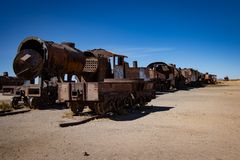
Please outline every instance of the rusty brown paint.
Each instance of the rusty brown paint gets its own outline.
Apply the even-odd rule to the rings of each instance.
[[[44,41],[36,37],[29,37],[22,41],[22,42],[19,46],[18,52],[14,61],[13,66],[14,71],[18,77],[25,79],[32,79],[42,74],[46,74],[52,77],[55,76],[59,76],[65,74],[72,74],[79,75],[81,74],[85,64],[85,58],[83,52],[75,48],[73,43],[66,43],[60,44],[48,41]]]

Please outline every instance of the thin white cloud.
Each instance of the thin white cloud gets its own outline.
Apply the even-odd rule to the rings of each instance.
[[[141,47],[137,48],[113,48],[113,52],[115,51],[117,53],[133,57],[144,57],[155,54],[167,54],[171,53],[176,50],[173,48],[156,48],[144,47]]]

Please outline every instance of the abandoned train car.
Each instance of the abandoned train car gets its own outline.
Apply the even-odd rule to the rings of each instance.
[[[17,76],[25,80],[32,80],[38,77],[38,84],[31,84],[25,85],[20,89],[22,90],[21,95],[15,96],[12,103],[14,105],[18,105],[18,102],[24,100],[24,103],[32,107],[35,107],[44,103],[49,103],[62,102],[67,104],[75,114],[83,111],[84,107],[88,106],[92,110],[97,114],[104,114],[108,112],[117,112],[124,107],[143,106],[153,98],[155,93],[153,88],[153,84],[149,78],[149,68],[133,67],[129,67],[128,63],[123,60],[127,57],[126,56],[117,54],[101,49],[90,50],[84,52],[76,48],[74,43],[66,42],[60,44],[49,41],[44,41],[37,37],[28,37],[20,43],[16,56],[13,63],[13,69]],[[72,78],[73,76],[77,77],[75,83]]]
[[[14,94],[16,93],[17,87],[23,85],[24,81],[23,79],[11,76],[8,75],[8,72],[3,72],[2,76],[1,74],[0,77],[0,92],[2,92],[7,95]]]

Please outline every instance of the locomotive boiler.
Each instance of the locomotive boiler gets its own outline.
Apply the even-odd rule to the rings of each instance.
[[[180,69],[176,68],[176,65],[172,64],[167,64],[163,62],[153,62],[146,67],[149,68],[152,74],[151,75],[151,79],[154,83],[154,88],[158,91],[168,91],[172,89],[180,89],[183,85],[185,79],[184,78],[181,73]]]
[[[191,87],[197,86],[201,86],[203,83],[203,74],[197,70],[196,70],[192,68],[183,68],[182,70],[181,68],[181,73],[183,76],[184,78],[185,76],[185,85],[188,86],[193,86]]]
[[[18,48],[17,54],[14,60],[13,64],[13,68],[16,75],[21,78],[27,80],[31,80],[39,76],[44,79],[49,79],[52,77],[63,78],[64,74],[68,76],[67,79],[71,81],[72,75],[76,75],[80,79],[84,72],[90,72],[95,74],[90,75],[88,74],[84,74],[84,78],[88,81],[96,81],[104,78],[104,75],[99,75],[100,78],[96,77],[96,74],[105,74],[105,71],[101,72],[100,69],[106,68],[108,62],[106,58],[98,57],[91,53],[87,52],[83,52],[75,47],[75,44],[70,42],[64,42],[60,44],[55,43],[51,41],[44,41],[39,38],[35,37],[28,37],[22,41]]]
[[[82,51],[76,48],[74,43],[66,42],[60,44],[49,41],[44,41],[36,37],[28,37],[20,43],[17,53],[13,63],[13,69],[17,76],[26,80],[30,80],[31,84],[26,84],[22,87],[20,95],[14,97],[12,103],[15,107],[21,99],[32,108],[44,103],[53,103],[57,102],[62,103],[67,103],[68,105],[74,113],[82,112],[84,108],[88,106],[92,110],[98,114],[104,114],[108,112],[114,111],[118,112],[125,107],[140,106],[144,105],[154,97],[153,83],[149,81],[149,73],[147,68],[129,67],[128,63],[123,60],[127,57],[125,56],[112,53],[103,49],[97,49],[86,51]],[[32,80],[38,77],[38,84],[34,84]],[[73,80],[72,76],[76,76],[76,81]]]

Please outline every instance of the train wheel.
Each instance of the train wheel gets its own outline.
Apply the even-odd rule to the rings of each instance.
[[[77,115],[83,111],[84,108],[85,107],[77,102],[69,102],[69,107],[70,107],[72,112]]]
[[[103,104],[105,103],[100,102],[99,103],[95,103],[94,108],[95,113],[101,115],[102,115],[108,112],[108,110],[107,110],[105,105]]]
[[[139,105],[140,107],[144,107],[146,105],[146,101],[144,97],[140,97],[139,101]]]
[[[116,104],[114,100],[115,99],[111,99],[111,101],[110,99],[108,103],[107,103],[110,111],[112,111],[116,108]]]
[[[12,102],[11,101],[12,106],[14,109],[18,109],[19,107],[18,100],[19,102],[18,97],[13,97]]]
[[[166,92],[167,91],[167,87],[168,86],[164,85],[162,87],[162,92]]]
[[[31,108],[29,101],[30,100],[26,97],[23,98],[24,106]]]
[[[30,108],[38,108],[41,102],[40,98],[36,97],[31,97],[29,101],[30,106],[29,104]]]
[[[116,105],[114,111],[119,114],[122,114],[123,112],[124,104],[122,99],[118,99],[116,102]]]
[[[133,102],[133,101],[131,97],[125,97],[123,101],[124,107],[130,108],[131,106],[132,108]]]
[[[155,99],[156,97],[156,92],[154,90],[151,95],[151,99]]]

